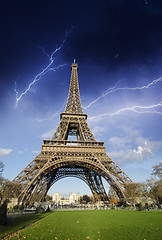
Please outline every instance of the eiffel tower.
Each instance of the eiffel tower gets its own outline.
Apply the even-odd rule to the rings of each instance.
[[[105,179],[116,193],[120,201],[126,201],[125,188],[128,183],[132,183],[132,181],[110,157],[106,154],[104,142],[97,142],[87,122],[87,115],[83,112],[80,97],[77,72],[78,70],[78,64],[76,64],[74,59],[74,62],[71,66],[71,77],[69,93],[65,111],[60,116],[60,122],[55,132],[50,140],[43,140],[42,149],[41,151],[32,162],[14,178],[13,182],[20,184],[20,194],[18,198],[21,204],[25,203],[29,204],[34,201],[43,201],[48,191],[53,184],[59,180],[66,177],[76,177],[84,181],[89,187],[96,201],[100,200],[107,201],[108,197],[103,184],[102,178]],[[75,136],[76,140],[67,140],[71,136]]]

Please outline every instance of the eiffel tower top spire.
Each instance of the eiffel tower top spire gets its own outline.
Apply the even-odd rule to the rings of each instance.
[[[74,58],[74,62],[71,66],[71,78],[69,91],[67,103],[65,111],[65,113],[79,114],[83,114],[83,112],[81,104],[79,89],[78,78],[77,70],[78,68],[78,64],[75,63],[75,59]]]

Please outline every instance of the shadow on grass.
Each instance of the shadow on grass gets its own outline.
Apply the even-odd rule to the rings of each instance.
[[[4,239],[3,238],[12,234],[19,230],[24,228],[29,225],[47,216],[52,213],[47,212],[49,213],[37,214],[30,214],[28,215],[20,216],[13,218],[7,218],[7,222],[5,226],[0,226],[0,239]]]

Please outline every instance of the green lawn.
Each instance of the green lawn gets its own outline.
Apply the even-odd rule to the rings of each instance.
[[[162,212],[154,212],[121,210],[95,210],[93,211],[82,211],[54,212],[41,220],[26,228],[10,239],[38,239],[49,240],[53,239],[64,240],[80,239],[113,240],[135,240],[133,239],[142,240],[162,240]]]
[[[6,236],[15,232],[18,230],[23,228],[49,215],[49,213],[46,213],[42,214],[32,214],[21,216],[14,218],[8,219],[8,224],[4,226],[0,226],[0,239],[1,239]]]

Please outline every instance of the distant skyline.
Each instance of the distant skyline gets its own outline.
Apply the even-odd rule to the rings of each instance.
[[[40,152],[43,139],[50,139],[58,125],[60,120],[59,114],[65,110],[69,87],[71,72],[70,67],[75,58],[79,66],[78,73],[81,99],[83,110],[88,116],[88,122],[93,133],[98,141],[104,141],[108,155],[112,158],[133,181],[138,182],[144,181],[151,176],[152,166],[161,162],[162,156],[162,19],[162,4],[160,0],[151,1],[137,0],[133,1],[121,0],[115,1],[111,0],[103,1],[79,1],[75,3],[64,1],[57,3],[48,0],[44,1],[10,2],[2,2],[0,19],[1,24],[0,55],[1,60],[0,73],[0,159],[4,164],[4,171],[2,175],[10,180],[17,176]],[[90,189],[80,179],[67,177],[54,184],[48,194],[53,194],[57,192],[66,196],[73,192],[80,194],[90,194]],[[106,188],[108,191],[108,184],[104,182]]]

